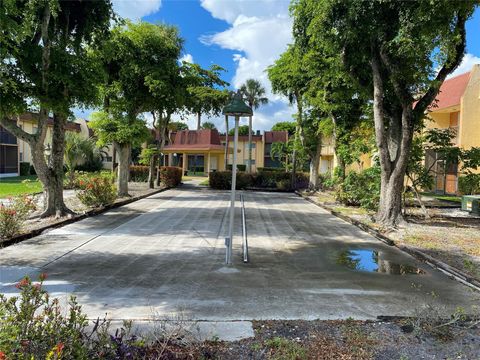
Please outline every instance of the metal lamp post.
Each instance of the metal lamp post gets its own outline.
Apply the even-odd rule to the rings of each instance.
[[[239,118],[241,117],[247,117],[253,115],[252,109],[244,103],[240,91],[238,91],[231,100],[229,104],[225,106],[222,113],[226,116],[228,122],[228,116],[234,116],[235,120],[234,137],[233,162],[232,167],[232,172],[230,206],[230,217],[228,237],[226,240],[226,264],[228,265],[232,264],[232,251],[233,235],[234,221],[235,199],[236,182],[237,162],[238,132]]]

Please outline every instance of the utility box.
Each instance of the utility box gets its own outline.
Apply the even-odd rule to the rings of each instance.
[[[480,195],[469,195],[467,196],[463,196],[462,199],[462,209],[463,211],[467,211],[473,214],[480,215]]]

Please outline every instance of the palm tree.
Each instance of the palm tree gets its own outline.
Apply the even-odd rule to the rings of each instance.
[[[101,150],[96,147],[95,142],[92,138],[85,138],[78,133],[74,132],[67,132],[65,138],[64,163],[68,172],[69,186],[72,188],[75,176],[74,173],[76,167],[86,162],[91,162],[95,161],[95,158],[101,157]]]
[[[256,110],[259,106],[268,103],[268,98],[265,97],[266,90],[265,89],[258,80],[252,79],[248,79],[240,88],[240,90],[248,104],[251,108]],[[252,115],[249,118],[249,135],[248,164],[248,172],[251,172],[252,150]]]

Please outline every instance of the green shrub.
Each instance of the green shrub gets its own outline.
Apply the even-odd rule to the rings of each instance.
[[[216,171],[218,172],[213,172],[209,174],[209,184],[211,188],[221,190],[231,190],[231,184],[232,172],[228,171]],[[237,172],[236,177],[236,189],[244,189],[252,186],[253,182],[253,175],[247,173]]]
[[[111,171],[107,170],[101,171],[92,173],[92,172],[75,171],[73,183],[71,188],[80,190],[85,188],[86,184],[90,182],[91,179],[100,177],[104,178],[108,178],[113,183],[115,179],[115,173]],[[68,184],[64,184],[65,188],[66,188]]]
[[[281,167],[258,167],[257,170],[257,172],[261,172],[265,171],[270,172],[274,171],[279,172],[285,172],[285,168]]]
[[[226,170],[228,171],[232,171],[233,169],[233,165],[231,164],[227,164]]]
[[[237,172],[236,189],[244,189],[253,187],[258,188],[266,188],[282,190],[283,191],[292,190],[291,181],[291,173],[275,172],[266,172],[251,174],[241,172]],[[232,173],[229,171],[219,171],[209,174],[209,186],[214,189],[225,190],[231,189],[231,179]],[[301,173],[297,173],[296,180],[295,189],[308,187],[308,174]]]
[[[58,299],[51,299],[42,287],[45,275],[41,274],[39,283],[34,283],[27,277],[20,281],[16,286],[20,291],[20,296],[8,298],[0,293],[0,347],[4,359],[88,359],[87,349],[82,343],[86,333],[85,329],[88,324],[86,316],[81,313],[80,307],[73,296],[69,301],[67,313],[62,310]]]
[[[110,321],[103,319],[97,319],[93,324],[93,328],[88,328],[88,318],[81,312],[81,307],[72,295],[67,304],[60,303],[59,299],[50,297],[47,291],[42,287],[47,276],[43,273],[39,277],[39,282],[32,282],[28,276],[19,281],[15,286],[19,291],[19,295],[10,298],[0,293],[0,360],[15,359],[21,360],[40,359],[52,360],[71,359],[79,360],[96,359],[125,359],[176,358],[176,352],[165,350],[166,346],[173,343],[166,331],[157,336],[157,341],[149,346],[148,339],[132,334],[132,321],[124,321],[122,327],[113,331],[110,327]],[[182,349],[181,344],[177,349]]]
[[[130,181],[135,182],[148,182],[149,166],[137,165],[133,165],[131,166],[130,167]]]
[[[30,163],[28,162],[20,162],[20,176],[26,176],[30,175]]]
[[[80,165],[77,165],[75,168],[76,171],[95,172],[101,171],[103,168],[103,162],[101,156],[94,156],[93,158],[89,159],[84,163]]]
[[[237,169],[238,171],[242,171],[242,172],[246,171],[246,165],[242,164],[237,164]]]
[[[480,174],[475,174],[471,173],[464,176],[459,177],[458,180],[458,189],[461,194],[466,195],[480,194]]]
[[[183,169],[179,167],[165,166],[161,167],[160,168],[160,180],[165,186],[169,188],[178,186],[181,182],[182,181]]]
[[[83,204],[87,206],[96,207],[105,206],[113,203],[117,197],[117,193],[116,188],[111,177],[105,176],[97,176],[93,177],[89,177],[86,181],[80,180],[78,184],[81,190],[77,193],[77,197]]]
[[[20,197],[11,198],[7,204],[0,203],[0,238],[10,238],[16,235],[21,231],[23,224],[28,217],[29,213],[37,209],[32,197],[25,195]]]
[[[32,175],[36,175],[36,171],[34,166],[33,165],[32,163],[30,166],[29,174]]]
[[[336,193],[337,200],[347,205],[358,206],[371,210],[377,210],[380,196],[380,186],[381,182],[380,169],[379,167],[372,167],[359,173],[353,172],[348,173],[343,183],[338,186]]]

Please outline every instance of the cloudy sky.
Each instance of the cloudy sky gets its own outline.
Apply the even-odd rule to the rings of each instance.
[[[291,30],[292,22],[288,13],[289,0],[113,0],[115,10],[119,15],[136,21],[141,20],[156,23],[166,23],[178,26],[185,41],[183,60],[197,63],[204,67],[215,63],[226,69],[224,79],[230,83],[232,89],[237,89],[248,77],[260,80],[267,89],[270,102],[256,111],[253,121],[254,130],[268,130],[277,121],[290,121],[293,110],[285,99],[271,94],[270,85],[264,70],[286,49],[287,44],[292,41]],[[467,23],[467,53],[456,74],[468,71],[474,63],[480,63],[480,42],[478,38],[480,27],[480,11],[477,10],[474,17]],[[220,130],[224,129],[223,119],[208,119],[215,123]],[[192,130],[196,125],[196,121],[193,117],[187,121]]]

